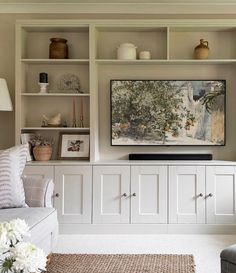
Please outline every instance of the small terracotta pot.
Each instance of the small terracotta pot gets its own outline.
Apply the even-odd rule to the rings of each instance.
[[[46,161],[50,160],[50,159],[52,155],[52,147],[50,146],[35,146],[33,149],[33,154],[36,161]]]
[[[52,59],[68,59],[68,51],[67,40],[63,38],[52,38],[50,39],[51,43],[49,49],[49,58]]]

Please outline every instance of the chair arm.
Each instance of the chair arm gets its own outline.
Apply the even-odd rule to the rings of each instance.
[[[33,177],[23,177],[23,182],[25,193],[25,198],[26,204],[30,207],[53,207],[52,201],[54,186],[52,179],[45,179]]]

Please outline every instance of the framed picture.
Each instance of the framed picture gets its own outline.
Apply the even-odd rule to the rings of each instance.
[[[111,146],[147,145],[182,146],[225,146],[226,96],[226,80],[110,80],[110,86],[111,124]]]
[[[35,134],[33,133],[21,133],[21,144],[24,144],[29,143],[29,150],[27,154],[27,161],[32,161],[34,158],[32,148],[32,146],[29,141],[35,138]]]
[[[58,159],[74,160],[78,160],[89,159],[89,133],[67,133],[69,132],[63,133],[64,132],[60,133],[59,144],[59,152]]]

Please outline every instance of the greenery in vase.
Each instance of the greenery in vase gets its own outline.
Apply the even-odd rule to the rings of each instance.
[[[43,146],[52,146],[53,144],[53,139],[48,139],[41,135],[37,134],[36,136],[29,141],[32,147]]]

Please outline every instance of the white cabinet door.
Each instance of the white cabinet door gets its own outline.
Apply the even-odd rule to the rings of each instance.
[[[169,166],[169,211],[170,223],[205,223],[205,166]]]
[[[55,193],[59,195],[55,200],[55,206],[58,212],[58,218],[60,223],[91,223],[92,196],[92,166],[55,166]]]
[[[129,223],[130,197],[130,166],[94,166],[93,169],[93,217],[94,223],[98,224],[103,223]]]
[[[132,166],[131,169],[131,223],[167,223],[167,183],[168,185],[167,176],[167,166]]]
[[[207,224],[236,224],[236,215],[235,211],[236,201],[236,183],[235,179],[236,173],[236,166],[207,166],[206,171],[206,195],[207,217]]]
[[[26,165],[23,173],[23,177],[28,177],[43,178],[47,178],[54,179],[54,167],[52,166],[28,166],[30,165],[27,166]]]

